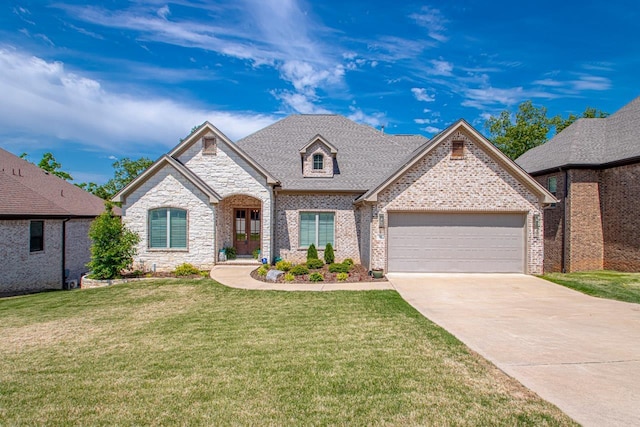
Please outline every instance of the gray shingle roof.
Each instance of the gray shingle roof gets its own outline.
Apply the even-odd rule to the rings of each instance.
[[[515,160],[517,164],[530,173],[535,173],[566,166],[585,165],[597,166],[609,163],[640,157],[640,96],[607,118],[579,119],[543,145],[533,148]]]
[[[96,216],[104,212],[104,201],[66,181],[48,173],[37,166],[22,159],[0,148],[0,216],[5,215],[18,216],[22,215],[61,216]],[[120,209],[116,208],[114,212],[120,215]]]
[[[371,188],[383,177],[399,166],[400,162],[419,145],[423,144],[429,140],[419,135],[393,135],[385,134],[371,127],[359,124],[339,115],[292,115],[238,141],[237,145],[255,159],[280,181],[283,189],[292,190],[314,190],[365,191]],[[318,134],[336,147],[339,172],[332,178],[304,178],[301,169],[300,149]]]

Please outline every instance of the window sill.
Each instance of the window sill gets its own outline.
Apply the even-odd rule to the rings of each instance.
[[[189,248],[147,248],[149,252],[189,252]]]

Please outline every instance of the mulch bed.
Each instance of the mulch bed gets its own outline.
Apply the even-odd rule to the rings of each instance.
[[[310,273],[306,275],[295,276],[295,280],[288,282],[284,282],[284,275],[280,276],[276,282],[277,283],[316,283],[309,280],[309,274],[318,272],[323,274],[324,282],[333,283],[339,283],[337,276],[338,273],[331,273],[328,268],[328,265],[325,265],[319,269],[310,270]],[[353,265],[349,272],[349,276],[346,281],[340,283],[367,282],[387,282],[387,278],[376,279],[369,275],[367,269],[361,265]],[[259,276],[256,269],[251,272],[251,277],[258,281],[267,282],[266,277]]]

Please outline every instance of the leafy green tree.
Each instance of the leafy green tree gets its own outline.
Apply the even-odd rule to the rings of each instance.
[[[113,204],[110,202],[105,202],[105,211],[92,222],[89,232],[89,236],[92,240],[91,253],[91,261],[86,265],[92,272],[92,278],[99,279],[112,279],[120,277],[122,271],[131,267],[133,263],[133,258],[137,252],[136,247],[140,240],[139,236],[125,227],[120,218],[113,213]]]
[[[125,157],[111,164],[115,168],[114,177],[101,186],[91,182],[87,183],[83,183],[77,186],[91,193],[106,200],[110,200],[112,197],[151,165],[154,162],[148,158],[144,157],[135,160]]]
[[[43,154],[42,158],[37,166],[53,175],[68,181],[72,181],[73,179],[71,175],[65,171],[61,170],[62,166],[61,163],[57,162],[55,158],[51,152],[47,152]],[[27,152],[23,152],[19,157],[26,160],[28,156]]]
[[[588,106],[582,114],[578,116],[571,114],[565,119],[559,116],[552,118],[553,122],[554,120],[556,134],[560,132],[567,127],[580,118],[605,118],[609,116],[609,113]]]
[[[518,106],[518,110],[515,115],[515,122],[512,121],[512,116],[510,112],[506,110],[501,112],[498,116],[491,116],[485,123],[485,128],[489,131],[491,135],[489,139],[504,153],[512,159],[515,159],[528,150],[541,144],[546,142],[548,134],[553,124],[551,120],[547,117],[547,111],[545,107],[535,107],[530,100],[522,103]]]

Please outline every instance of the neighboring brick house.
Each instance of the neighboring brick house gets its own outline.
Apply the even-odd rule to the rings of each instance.
[[[332,243],[337,260],[350,258],[370,268],[388,271],[476,272],[489,271],[538,273],[542,271],[543,249],[541,217],[544,206],[556,201],[551,194],[505,156],[465,121],[460,120],[430,140],[418,135],[390,135],[337,115],[292,115],[235,143],[210,124],[206,122],[121,191],[114,199],[123,203],[123,218],[127,226],[143,237],[138,249],[138,261],[158,269],[173,269],[178,263],[187,262],[209,269],[218,261],[218,250],[228,246],[234,246],[240,255],[249,255],[257,248],[270,261],[278,257],[296,262],[305,261],[307,247],[314,242],[322,256],[326,242]]]
[[[78,284],[82,273],[87,272],[86,265],[90,259],[90,242],[88,231],[91,221],[105,209],[103,200],[0,148],[0,257],[2,264],[0,268],[0,291],[2,295],[50,289],[64,289],[74,282]]]
[[[579,119],[546,143],[530,150],[515,161],[559,198],[559,203],[545,211],[545,256],[544,269],[548,272],[568,272],[605,269],[624,271],[640,271],[640,152],[640,96],[614,114],[606,118]]]

